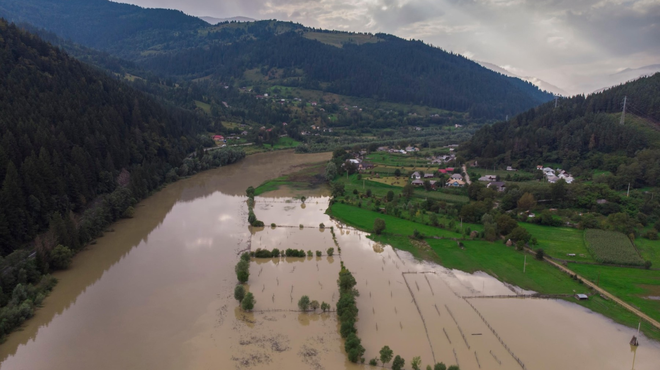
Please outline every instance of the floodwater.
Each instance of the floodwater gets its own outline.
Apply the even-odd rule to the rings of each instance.
[[[278,194],[257,198],[255,213],[267,226],[261,229],[248,227],[244,189],[293,170],[295,165],[327,159],[329,154],[293,155],[289,152],[253,155],[238,164],[207,172],[176,183],[139,204],[134,219],[120,221],[93,246],[78,255],[69,271],[58,273],[59,284],[22,331],[14,332],[0,347],[0,369],[272,369],[355,369],[363,366],[347,363],[335,313],[299,313],[296,301],[303,295],[334,306],[338,298],[336,281],[341,261],[353,272],[358,283],[358,333],[366,350],[366,361],[378,355],[378,350],[385,344],[406,359],[407,369],[413,356],[421,356],[424,367],[434,361],[460,365],[461,369],[528,369],[626,369],[646,369],[659,369],[660,345],[642,337],[640,347],[632,353],[628,342],[635,331],[569,302],[564,301],[482,297],[492,295],[514,296],[519,290],[482,273],[471,274],[416,260],[410,254],[370,241],[366,233],[340,227],[325,214],[328,197],[312,197],[304,203]],[[247,248],[291,248],[323,252],[321,257],[260,259],[251,261],[248,288],[256,297],[255,312],[243,313],[232,295],[236,280],[233,268],[241,251]],[[335,247],[335,256],[328,257],[325,250]],[[329,226],[335,226],[335,241]]]

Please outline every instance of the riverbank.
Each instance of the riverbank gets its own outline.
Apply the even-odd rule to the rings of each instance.
[[[562,294],[589,293],[590,289],[579,281],[573,279],[547,262],[535,260],[533,255],[527,254],[524,273],[525,253],[506,246],[501,241],[493,242],[457,239],[461,234],[406,220],[337,202],[328,209],[329,215],[346,224],[368,232],[372,232],[375,218],[385,219],[386,228],[381,235],[371,234],[370,238],[375,241],[389,244],[396,248],[410,252],[416,257],[438,263],[447,268],[470,272],[483,271],[508,284],[543,294]],[[573,298],[566,299],[603,315],[618,323],[637,329],[640,318],[616,303],[599,295],[592,295],[588,301],[577,301]],[[642,321],[642,330],[646,336],[660,341],[660,331],[646,321]],[[427,235],[419,240],[411,238],[415,230]]]

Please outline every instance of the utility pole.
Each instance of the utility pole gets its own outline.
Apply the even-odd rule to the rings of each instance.
[[[629,197],[630,187],[630,183],[628,184],[627,197]]]
[[[556,95],[554,100],[555,100],[554,108],[557,108],[558,102],[558,98]]]
[[[627,96],[624,96],[623,108],[622,113],[620,120],[620,124],[624,124],[625,118],[626,108],[627,100]]]

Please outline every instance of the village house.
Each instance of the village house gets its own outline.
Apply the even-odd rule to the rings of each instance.
[[[465,182],[461,180],[457,179],[449,179],[446,184],[446,186],[451,187],[463,187],[465,186]]]
[[[453,167],[448,167],[444,169],[440,169],[437,171],[443,174],[453,173],[454,169]]]
[[[247,131],[243,131],[242,130],[241,135],[245,136],[249,134],[248,133]]]
[[[517,171],[517,170],[510,166],[507,166],[506,170],[509,171]]]
[[[414,180],[410,183],[414,186],[423,186],[423,181],[418,179]]]
[[[452,174],[450,178],[454,180],[463,180],[463,176],[460,174]]]
[[[368,169],[372,169],[376,166],[372,163],[364,162],[358,164],[358,170],[361,171],[370,170]]]
[[[415,171],[411,176],[411,178],[417,180],[421,179],[421,174],[419,172]]]
[[[214,135],[213,138],[213,140],[217,142],[219,141],[223,141],[225,140],[224,136],[220,135]]]
[[[418,151],[420,149],[410,146],[406,148],[405,147],[405,151],[410,152]]]
[[[486,175],[479,178],[479,181],[486,182],[492,182],[497,181],[497,176],[493,175]]]
[[[424,176],[424,178],[433,178],[434,176],[434,174],[432,173],[425,173]]]
[[[503,182],[499,182],[495,181],[497,182],[491,182],[487,184],[487,187],[495,190],[499,192],[504,192],[506,189],[505,183]]]

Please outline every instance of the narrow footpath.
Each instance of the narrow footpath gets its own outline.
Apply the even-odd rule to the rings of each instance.
[[[463,164],[462,168],[465,175],[465,179],[467,184],[470,185],[471,183],[471,181],[469,175],[467,171],[466,166],[467,165]]]

